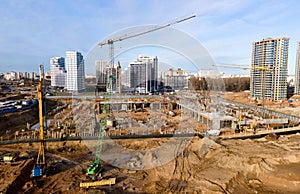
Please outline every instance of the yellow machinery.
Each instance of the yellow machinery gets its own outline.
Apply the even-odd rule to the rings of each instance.
[[[80,188],[98,187],[101,186],[107,185],[111,185],[116,183],[116,178],[111,178],[103,180],[92,182],[84,182],[80,183]]]
[[[13,162],[13,156],[11,155],[7,155],[3,156],[3,162],[5,163],[9,163]]]
[[[256,132],[256,127],[257,129],[258,122],[256,118],[255,117],[253,121],[250,125],[250,129],[252,132]]]
[[[37,88],[38,94],[39,114],[39,122],[40,126],[39,130],[40,148],[39,150],[37,159],[36,164],[32,170],[32,177],[41,177],[43,174],[43,168],[46,162],[45,159],[45,140],[44,136],[45,132],[44,127],[44,121],[45,121],[43,113],[44,113],[43,103],[44,93],[43,95],[44,70],[44,66],[42,65],[40,65],[40,79],[39,84]]]

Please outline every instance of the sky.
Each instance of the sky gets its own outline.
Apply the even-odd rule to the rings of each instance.
[[[196,14],[196,18],[175,25],[171,27],[187,34],[197,40],[207,51],[216,63],[225,64],[249,65],[251,61],[252,42],[269,37],[290,37],[289,56],[289,74],[294,74],[296,57],[297,43],[300,39],[300,30],[299,19],[300,1],[296,0],[250,0],[192,0],[188,1],[182,0],[163,1],[159,0],[67,0],[62,1],[58,0],[0,0],[0,72],[17,71],[38,71],[39,64],[44,64],[45,68],[49,71],[49,58],[56,56],[65,56],[65,52],[71,50],[80,51],[85,57],[100,42],[113,33],[131,27],[143,25],[155,25],[165,23],[181,17]],[[225,71],[232,74],[248,74],[249,72],[232,68],[220,68],[220,71]],[[131,52],[130,56],[136,58]],[[135,50],[136,55],[140,54]],[[148,52],[144,48],[143,52]],[[164,61],[163,56],[159,56]]]

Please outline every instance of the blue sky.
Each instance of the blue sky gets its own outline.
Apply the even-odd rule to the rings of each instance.
[[[55,56],[65,56],[66,50],[78,50],[85,56],[98,43],[112,33],[122,29],[134,26],[152,24],[159,24],[194,13],[199,16],[191,20],[172,26],[174,28],[185,32],[200,42],[208,51],[216,63],[238,64],[243,65],[251,63],[251,56],[252,42],[268,37],[290,37],[289,58],[289,74],[293,74],[295,67],[297,44],[300,39],[300,24],[299,19],[300,1],[296,0],[213,0],[209,1],[205,0],[174,0],[170,1],[152,0],[87,0],[67,0],[63,1],[55,0],[0,0],[0,72],[13,71],[37,71],[40,63],[44,64],[49,71],[49,58]],[[233,74],[237,73],[238,69],[224,70],[229,71]]]

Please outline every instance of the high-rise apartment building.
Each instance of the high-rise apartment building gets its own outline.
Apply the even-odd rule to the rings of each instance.
[[[130,88],[130,67],[129,69],[128,67],[124,69],[122,73],[122,76],[121,81],[122,85],[126,87],[126,88]]]
[[[268,38],[253,43],[252,53],[251,74],[250,88],[252,97],[263,99],[270,98],[274,100],[282,100],[287,98],[287,87],[288,65],[288,56],[289,38]]]
[[[300,93],[300,42],[298,42],[298,47],[296,56],[295,75],[295,83],[294,94],[295,94],[299,95]]]
[[[107,61],[101,60],[97,60],[96,62],[95,60],[96,70],[96,84],[99,85],[104,85],[105,87],[107,80]]]
[[[84,81],[85,75],[84,65],[84,61],[83,57],[81,53],[76,51],[67,51],[66,54],[66,58],[65,62],[67,74],[66,79],[66,89],[69,91],[74,92],[78,92],[84,89],[85,89]]]
[[[111,88],[107,88],[112,91],[116,91],[120,92],[119,89],[121,83],[119,82],[122,80],[119,80],[121,76],[120,77],[121,71],[120,73],[121,67],[118,63],[118,65],[117,67],[113,66],[113,67],[108,66],[108,65],[107,61],[99,60],[98,59],[95,63],[96,67],[96,81],[98,89],[103,90],[103,88],[106,88],[110,75],[111,77]]]
[[[142,93],[147,93],[155,91],[158,89],[157,79],[158,77],[158,61],[157,57],[151,57],[143,55],[139,55],[136,61],[131,62],[129,67],[130,69],[130,88],[136,89],[138,91]]]
[[[52,57],[54,58],[50,58],[50,62],[51,80],[51,86],[56,87],[60,87],[64,88],[66,85],[66,74],[65,65],[65,61],[64,57]]]

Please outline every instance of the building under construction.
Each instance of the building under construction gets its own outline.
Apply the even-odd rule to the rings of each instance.
[[[300,93],[300,42],[298,42],[298,46],[296,60],[295,79],[295,87],[294,94],[295,94],[299,95]]]
[[[250,73],[251,77],[250,88],[252,97],[259,98],[270,98],[274,100],[282,100],[287,98],[287,92],[288,60],[288,54],[289,38],[268,38],[253,43],[252,54],[251,72]]]

